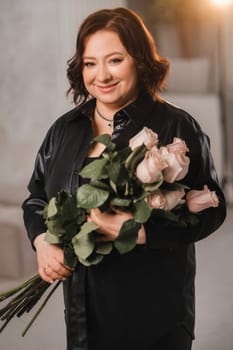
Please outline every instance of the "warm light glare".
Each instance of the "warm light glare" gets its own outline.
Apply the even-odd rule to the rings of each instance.
[[[231,2],[231,0],[212,0],[212,1],[215,5],[220,7],[225,6]]]

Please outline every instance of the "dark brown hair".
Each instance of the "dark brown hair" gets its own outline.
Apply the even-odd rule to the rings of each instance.
[[[89,94],[84,85],[82,75],[83,63],[82,58],[85,47],[85,41],[87,37],[100,30],[108,30],[117,33],[122,43],[128,52],[134,59],[139,76],[140,88],[146,90],[152,94],[156,94],[157,89],[161,88],[168,70],[169,66],[168,60],[159,56],[153,38],[138,15],[131,10],[124,8],[116,8],[114,9],[105,9],[97,11],[88,16],[81,25],[78,33],[76,45],[76,50],[75,54],[68,62],[67,76],[70,84],[67,94],[72,93],[74,103],[78,104],[86,101],[89,96]]]

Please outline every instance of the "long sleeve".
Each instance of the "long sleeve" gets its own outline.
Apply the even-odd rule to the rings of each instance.
[[[66,190],[71,192],[76,189],[78,180],[78,174],[87,151],[92,132],[90,120],[85,113],[80,112],[79,108],[75,107],[57,119],[49,129],[39,150],[36,159],[33,173],[28,186],[29,196],[24,202],[22,206],[24,213],[24,222],[30,239],[32,244],[37,235],[47,230],[43,216],[44,208],[52,197],[56,196],[59,191]]]
[[[199,125],[193,118],[186,114],[179,120],[174,129],[175,136],[182,138],[188,146],[189,150],[190,166],[188,175],[181,182],[186,185],[191,189],[203,190],[203,186],[207,184],[211,191],[216,191],[219,201],[219,206],[215,208],[209,208],[203,211],[198,215],[199,219],[199,224],[195,226],[190,226],[186,228],[175,227],[171,225],[167,225],[167,222],[163,219],[158,218],[149,220],[145,225],[147,240],[147,246],[152,248],[161,245],[170,246],[194,242],[206,237],[218,229],[225,219],[226,211],[224,195],[219,185],[210,150],[209,138],[202,131]]]
[[[55,128],[53,125],[49,130],[38,152],[35,163],[34,170],[29,183],[28,188],[30,194],[28,198],[24,201],[22,205],[24,221],[27,232],[32,244],[37,235],[46,231],[47,229],[44,220],[43,215],[43,211],[48,202],[47,195],[45,189],[45,181],[48,164],[52,156],[54,139]]]

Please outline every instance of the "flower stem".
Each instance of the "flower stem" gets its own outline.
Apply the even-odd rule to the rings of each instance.
[[[40,278],[39,279],[33,280],[32,279],[31,284],[27,285],[26,285],[25,289],[10,301],[5,307],[0,310],[0,314],[1,320],[8,318],[8,314],[12,314],[11,313],[19,304],[23,305],[28,303],[28,299],[30,302],[31,298],[37,298],[38,293],[39,293],[42,288],[48,289],[46,288],[51,285]],[[20,291],[19,287],[18,289],[18,293]]]
[[[46,282],[37,274],[19,286],[6,292],[0,294],[0,302],[5,300],[16,293],[17,295],[10,300],[7,305],[0,309],[0,320],[5,321],[0,329],[0,334],[15,315],[18,317],[22,316],[25,312],[29,312],[36,304],[42,296],[51,285],[51,284]],[[59,283],[58,283],[46,299],[46,302],[55,290]],[[40,308],[40,312],[41,311],[46,303]],[[34,319],[38,316],[36,315]],[[28,328],[30,328],[30,324]]]
[[[1,293],[0,294],[0,302],[3,301],[9,297],[15,294],[29,285],[33,282],[37,282],[36,281],[41,279],[39,275],[37,274],[33,276],[33,277],[26,281],[22,284],[15,288],[5,292]]]
[[[44,283],[38,290],[35,290],[34,294],[29,296],[21,309],[17,314],[17,317],[21,317],[25,312],[29,312],[35,305],[40,299],[45,292],[50,286],[51,285],[45,282]]]
[[[12,311],[8,314],[8,316],[6,320],[0,329],[0,333],[4,330],[7,325],[15,315],[20,309],[22,305],[21,303],[20,305],[18,305],[14,310],[10,310]]]
[[[42,303],[40,307],[35,314],[27,326],[24,330],[22,334],[22,337],[24,337],[29,329],[30,329],[31,326],[34,322],[42,310],[45,306],[52,295],[60,284],[61,282],[62,281],[58,281],[55,285],[51,291],[45,299],[43,303]]]

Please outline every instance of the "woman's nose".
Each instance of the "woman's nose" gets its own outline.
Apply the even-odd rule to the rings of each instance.
[[[107,66],[105,65],[100,65],[98,68],[97,75],[97,79],[102,82],[103,82],[107,81],[111,79],[111,74]]]

